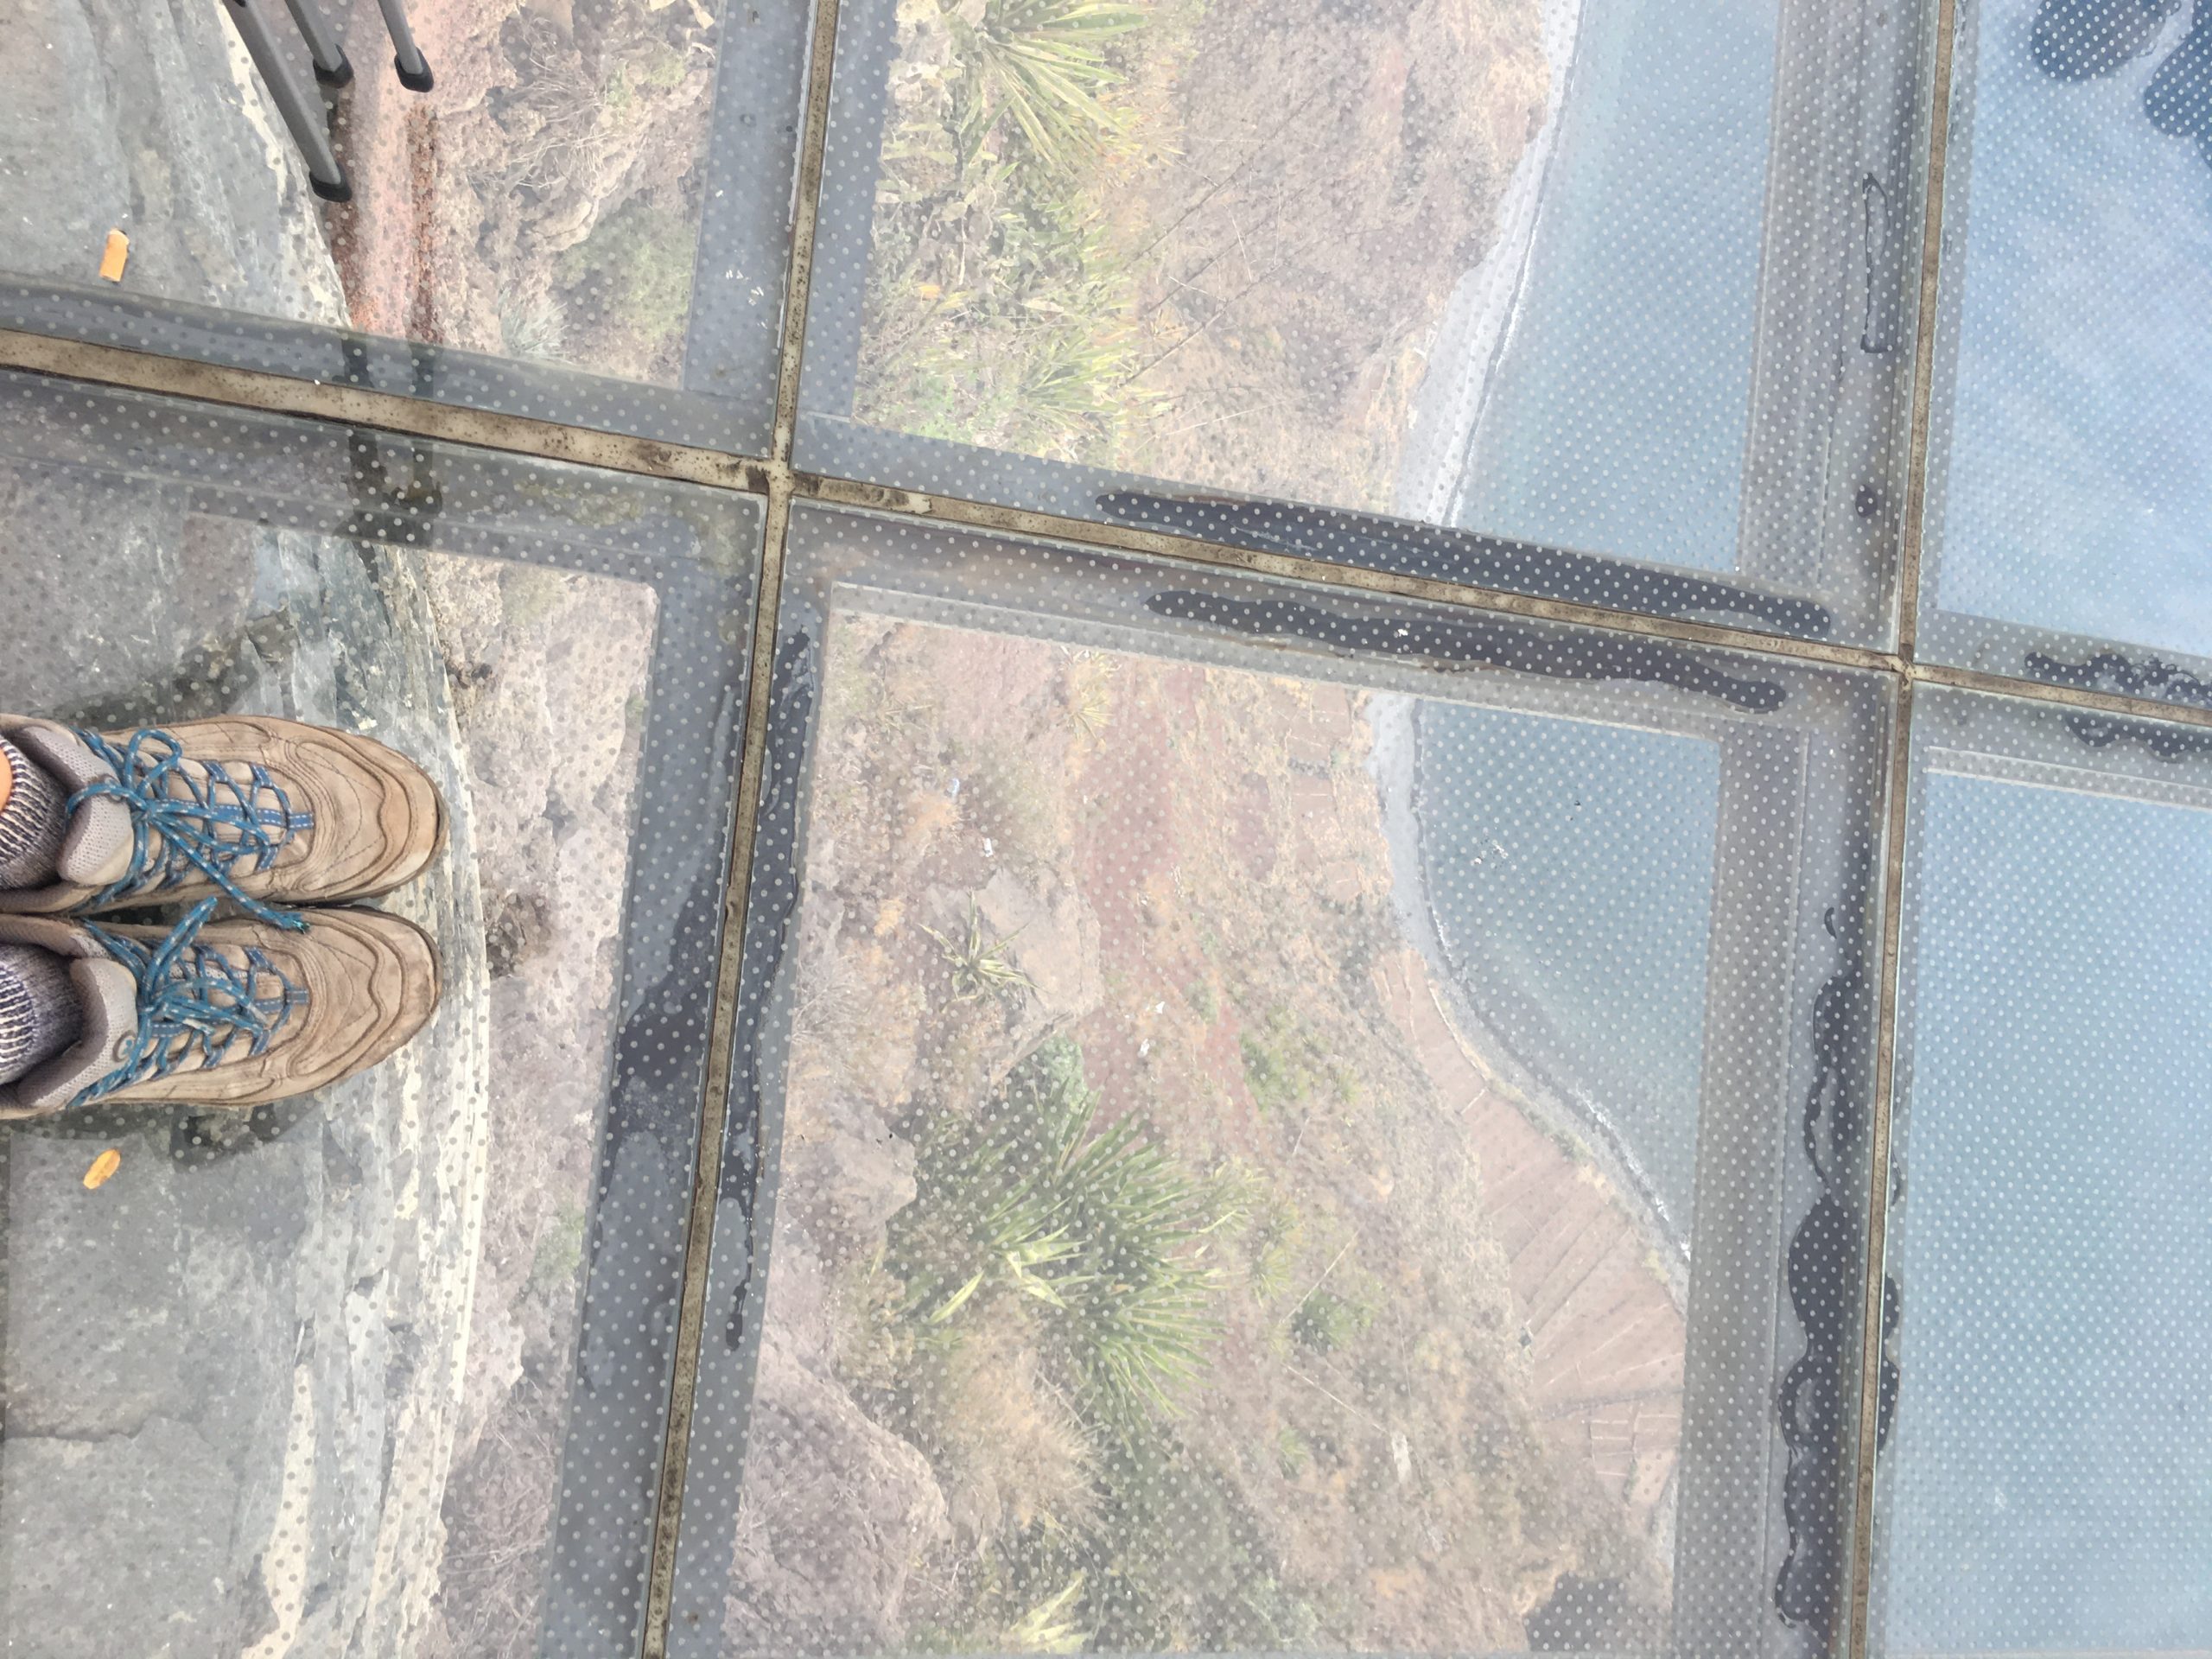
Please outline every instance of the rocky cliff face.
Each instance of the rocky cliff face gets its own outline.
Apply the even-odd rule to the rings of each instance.
[[[21,1650],[52,1659],[138,1651],[150,1630],[177,1656],[495,1655],[533,1649],[606,1072],[654,594],[634,584],[194,517],[178,491],[113,492],[84,475],[0,463],[0,505],[56,556],[11,597],[53,621],[0,671],[0,703],[103,722],[181,719],[224,708],[274,713],[372,733],[429,766],[453,809],[450,851],[430,878],[379,902],[429,926],[441,942],[445,996],[434,1026],[386,1064],[305,1103],[241,1117],[116,1112],[32,1126],[0,1139],[6,1296],[0,1329],[0,1607]],[[123,1153],[119,1173],[95,1193],[79,1178],[104,1146]]]
[[[0,66],[0,258],[9,273],[94,284],[107,232],[119,228],[132,238],[125,287],[170,299],[291,320],[345,325],[347,311],[305,168],[222,8],[181,0],[122,6],[111,0],[0,0],[0,36],[11,43]]]
[[[12,1640],[42,1659],[86,1659],[139,1650],[155,1630],[175,1656],[382,1655],[408,1651],[429,1618],[444,1550],[440,1508],[454,1439],[486,1170],[487,993],[470,799],[416,556],[186,514],[177,495],[122,501],[81,481],[16,475],[12,488],[59,575],[99,565],[123,517],[132,568],[105,582],[58,582],[26,608],[48,620],[53,641],[113,640],[114,651],[33,651],[0,671],[0,701],[88,721],[176,719],[227,707],[371,731],[428,766],[454,805],[452,853],[429,878],[385,902],[435,931],[442,954],[445,998],[433,1027],[393,1059],[296,1108],[199,1117],[115,1112],[21,1128],[5,1139],[4,1440],[0,1440],[0,1591]],[[147,568],[170,569],[191,602],[163,611],[142,604]],[[122,1152],[119,1172],[96,1192],[80,1185],[86,1165],[107,1145]]]
[[[423,1659],[496,1659],[537,1651],[539,1603],[569,1395],[593,1179],[614,1033],[623,906],[656,601],[644,585],[491,561],[433,556],[424,562],[431,616],[454,704],[463,770],[472,799],[488,976],[488,1165],[454,1449],[442,1508],[447,1539],[432,1626],[414,1652]]]
[[[1416,1651],[1522,1647],[1565,1594],[1618,1605],[1605,1633],[1630,1648],[1661,1639],[1682,1325],[1630,1207],[1467,1051],[1385,902],[1389,871],[1361,698],[1340,687],[855,616],[830,631],[810,817],[760,1357],[725,1618],[729,1652],[836,1653],[938,1642],[983,1650],[1053,1633],[1091,1645],[1313,1646]],[[1077,1051],[1099,1127],[1133,1128],[1203,1196],[1183,1257],[1203,1270],[1211,1336],[1176,1406],[1145,1430],[1173,1474],[1131,1481],[1127,1447],[1071,1386],[1046,1284],[965,1249],[995,1177],[950,1176],[944,1150],[973,1122],[1013,1123],[1009,1077],[1051,1047]],[[1012,1130],[994,1163],[1039,1181],[1049,1160]],[[931,1281],[931,1250],[963,1265]]]

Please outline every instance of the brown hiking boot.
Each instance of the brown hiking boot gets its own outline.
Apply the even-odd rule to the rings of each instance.
[[[264,920],[276,919],[268,906],[328,904],[376,895],[418,876],[443,846],[446,813],[435,786],[418,766],[382,744],[352,734],[271,717],[232,716],[104,734],[47,721],[0,714],[0,731],[69,792],[69,823],[54,880],[40,887],[0,889],[0,912],[55,914],[189,901],[220,893]]]
[[[82,1023],[77,1043],[0,1091],[0,1120],[42,1116],[93,1103],[173,1104],[245,1109],[317,1090],[377,1064],[416,1034],[435,1009],[440,990],[437,960],[429,936],[405,919],[361,908],[319,909],[302,931],[245,918],[211,922],[216,901],[207,899],[174,927],[111,925],[56,918],[0,916],[0,944],[31,944],[68,958],[71,982],[80,1000]]]

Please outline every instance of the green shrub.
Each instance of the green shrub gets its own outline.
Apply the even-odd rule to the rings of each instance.
[[[1006,953],[1014,940],[1012,935],[986,943],[978,908],[971,899],[965,935],[956,939],[923,924],[922,930],[938,944],[941,959],[950,969],[956,1001],[974,1001],[992,995],[1014,995],[1034,989],[1033,982],[1023,970],[1007,960]]]
[[[1074,1624],[1070,1611],[1084,1588],[1084,1575],[1078,1571],[1059,1592],[1033,1606],[1007,1629],[1002,1646],[1007,1653],[1070,1655],[1082,1651],[1090,1636]]]
[[[953,128],[963,157],[979,155],[995,128],[1009,124],[1032,154],[1048,168],[1063,168],[1081,155],[1109,145],[1122,135],[1122,121],[1101,96],[1125,78],[1107,51],[1113,40],[1143,28],[1147,16],[1141,7],[1112,0],[986,0],[980,21],[972,24],[948,8],[960,79],[955,88]]]
[[[1245,1078],[1256,1103],[1266,1112],[1276,1111],[1303,1101],[1317,1080],[1309,1061],[1313,1043],[1287,1009],[1276,1007],[1261,1030],[1240,1033],[1239,1044]]]
[[[1256,1209],[1243,1239],[1247,1255],[1249,1284],[1255,1300],[1262,1303],[1273,1301],[1287,1292],[1303,1236],[1303,1216],[1294,1203],[1278,1195],[1271,1197]]]
[[[1373,1310],[1324,1288],[1317,1288],[1296,1308],[1290,1323],[1291,1334],[1299,1345],[1313,1353],[1325,1355],[1341,1350],[1367,1329],[1373,1318]]]
[[[582,1264],[587,1218],[581,1205],[563,1205],[541,1230],[535,1247],[528,1282],[529,1290],[541,1296],[552,1296],[571,1289]]]
[[[1102,1652],[1287,1652],[1324,1646],[1315,1607],[1286,1586],[1264,1530],[1231,1481],[1181,1441],[1170,1426],[1156,1423],[1112,1449],[1102,1476],[1103,1510],[1083,1530],[1033,1527],[993,1552],[979,1574],[981,1592],[963,1625],[985,1636],[959,1645],[1004,1650],[988,1633],[1006,1630],[1081,1573],[1084,1584],[1075,1605],[1058,1611],[1058,1621],[1089,1630],[1090,1649]]]
[[[684,216],[636,199],[600,221],[584,240],[562,253],[556,270],[562,288],[580,292],[657,348],[681,339],[688,315],[696,240],[696,227]]]
[[[1590,1165],[1592,1161],[1592,1154],[1587,1143],[1572,1129],[1560,1124],[1547,1122],[1541,1125],[1545,1135],[1569,1160],[1579,1166]]]
[[[1208,1307],[1214,1281],[1192,1245],[1208,1226],[1207,1193],[1129,1118],[1101,1128],[1098,1096],[1086,1086],[1079,1047],[1056,1037],[1017,1067],[988,1109],[931,1140],[917,1169],[918,1199],[893,1223],[890,1263],[908,1287],[908,1311],[927,1325],[946,1325],[986,1290],[1028,1297],[1051,1311],[1040,1319],[1040,1342],[1094,1421],[1118,1433],[1132,1433],[1153,1411],[1173,1411],[1176,1392],[1196,1374],[1219,1324]]]
[[[953,43],[949,77],[934,105],[912,109],[885,134],[865,309],[867,343],[854,396],[857,416],[906,431],[1075,461],[1110,461],[1128,432],[1160,409],[1164,398],[1138,379],[1152,349],[1140,342],[1141,276],[1106,232],[1100,203],[1129,150],[1130,108],[1116,97],[1154,10],[1120,0],[993,0],[955,5],[940,6]]]
[[[1267,1113],[1300,1103],[1324,1088],[1340,1106],[1349,1107],[1361,1097],[1360,1079],[1349,1065],[1329,1056],[1320,1038],[1289,1009],[1277,1006],[1260,1028],[1240,1033],[1239,1044],[1245,1077],[1255,1103]]]

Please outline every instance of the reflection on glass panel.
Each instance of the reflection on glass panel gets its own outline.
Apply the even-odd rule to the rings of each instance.
[[[645,423],[677,435],[759,443],[766,432],[785,277],[784,239],[804,9],[710,7],[696,0],[555,0],[523,5],[420,0],[405,9],[435,83],[421,91],[403,84],[384,19],[402,0],[316,0],[350,79],[318,86],[293,5],[245,0],[145,17],[135,6],[90,0],[40,9],[41,51],[10,54],[0,74],[0,318],[15,325],[607,426]],[[441,354],[340,359],[330,328],[448,348]],[[288,112],[280,76],[249,60],[244,39],[259,16],[300,99]]]
[[[1842,1493],[1823,1400],[1847,1398],[1855,1234],[1828,1236],[1787,1098],[1812,1081],[1790,1018],[1853,955],[1817,919],[1866,899],[1834,820],[1812,820],[1806,861],[1747,848],[1746,830],[1797,846],[1798,814],[1840,813],[1869,753],[1829,684],[1725,658],[1414,613],[1374,619],[1318,595],[954,538],[908,556],[906,531],[804,516],[785,595],[784,728],[761,836],[766,921],[751,943],[780,961],[760,1104],[764,1164],[752,1242],[753,1153],[726,1167],[712,1302],[731,1319],[728,1354],[708,1358],[688,1481],[672,1650],[702,1654],[963,1651],[1754,1651],[1782,1615],[1821,1626],[1833,1609],[1821,1541]],[[1831,1163],[1843,1203],[1863,1203],[1859,1034],[1837,1029]],[[1838,1261],[1834,1283],[1807,1275],[1796,1322],[1777,1303],[1787,1234],[1808,1224]],[[1805,1355],[1807,1411],[1786,1433],[1773,1404],[1782,1370]],[[1828,726],[1815,763],[1784,721],[1744,702]],[[1756,994],[1720,967],[1766,961]]]
[[[1783,623],[1796,631],[1881,632],[1878,565],[1896,506],[1885,436],[1900,341],[1897,288],[1912,228],[1910,97],[1919,47],[1910,7],[1808,8],[1778,0],[1495,0],[1474,8],[1413,0],[1210,6],[1195,0],[979,0],[973,5],[863,0],[844,9],[800,442],[808,465],[1080,513],[1165,519],[1075,467],[1456,527],[1506,539],[1749,575],[1848,599],[1851,616]],[[1586,573],[1573,596],[1661,609],[1704,608],[1678,598],[1612,592]],[[1350,542],[1332,556],[1401,563],[1414,552]]]
[[[1879,1627],[1891,1655],[2044,1649],[2144,1652],[2202,1649],[2212,1637],[2212,1594],[2201,1567],[2212,1530],[2212,1440],[2202,1408],[2212,1347],[2212,1249],[2204,1219],[2212,1179],[2201,1109],[2212,1074],[2202,1034],[2211,1010],[2195,971],[2212,914],[2212,804],[2202,759],[2129,766],[2099,758],[2056,719],[1999,715],[1986,700],[1944,698],[1929,710],[1942,735],[1922,742],[1908,942],[1907,1088],[1897,1142],[1904,1199],[1895,1214],[1890,1260],[1903,1294],[1897,1434],[1882,1465],[1886,1613]],[[2107,751],[2118,760],[2145,753],[2132,739]]]
[[[1930,527],[1936,606],[1962,621],[1930,630],[1935,649],[2017,673],[2023,664],[2018,630],[1976,630],[1966,617],[2200,656],[2212,651],[2212,595],[2201,556],[2212,516],[2206,415],[2212,407],[2212,341],[2202,325],[2212,299],[2212,22],[2190,7],[2158,0],[1998,0],[1962,11],[1959,50],[1964,165],[1954,168],[1949,200]],[[2109,688],[2202,702],[2203,689],[2127,680],[2124,662],[2099,675]],[[2071,677],[2030,660],[2038,677]]]
[[[1,1313],[0,1603],[54,1659],[143,1651],[154,1631],[177,1653],[466,1655],[606,1652],[637,1624],[650,1517],[624,1498],[651,1478],[665,1427],[667,1352],[713,976],[714,924],[677,913],[702,858],[717,872],[735,762],[728,730],[743,665],[720,632],[747,598],[759,516],[741,498],[0,376],[0,510],[37,556],[0,562],[0,597],[24,625],[0,670],[0,710],[113,734],[173,732],[188,757],[259,763],[308,823],[281,868],[315,872],[394,821],[393,802],[319,785],[290,746],[372,740],[434,782],[444,811],[421,829],[422,874],[387,893],[332,893],[292,935],[258,911],[280,970],[346,937],[340,899],[429,944],[392,980],[342,956],[293,976],[283,1019],[257,1039],[280,1069],[387,1000],[435,1003],[429,1022],[376,1064],[333,1063],[326,1082],[247,1107],[224,1103],[217,1084],[251,1060],[219,1040],[228,996],[194,950],[251,918],[202,915],[148,890],[130,914],[184,974],[139,962],[124,1032],[162,1051],[165,1011],[218,1036],[213,1071],[179,1063],[153,1099],[106,1090],[115,1055],[94,1055],[94,1090],[0,1128]],[[656,1181],[626,1147],[633,1139],[680,1149]],[[296,721],[276,738],[219,715]],[[153,832],[188,844],[189,814]],[[255,866],[229,867],[251,902]],[[127,442],[133,473],[106,467]]]

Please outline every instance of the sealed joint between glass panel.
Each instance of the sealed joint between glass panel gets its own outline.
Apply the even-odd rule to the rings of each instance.
[[[1777,1626],[1787,1455],[1774,1405],[1783,1373],[1806,1351],[1782,1297],[1789,1233],[1813,1211],[1820,1182],[1801,1150],[1806,1092],[1851,1039],[1834,1025],[1834,982],[1866,942],[1826,925],[1862,883],[1840,832],[1881,747],[1878,682],[1648,641],[1609,660],[1595,636],[1142,561],[798,508],[760,828],[723,1187],[669,1649],[899,1644],[919,1607],[990,1644],[1026,1619],[1112,1650],[1153,1617],[1115,1588],[1130,1551],[1173,1548],[1179,1535],[1146,1529],[1127,1447],[1181,1436],[1198,1483],[1184,1496],[1245,1514],[1252,1481],[1300,1484],[1364,1466],[1399,1507],[1450,1497],[1471,1452],[1433,1434],[1435,1403],[1376,1389],[1362,1367],[1402,1363],[1426,1234],[1379,1256],[1357,1217],[1427,1214],[1421,1195],[1440,1176],[1408,1155],[1437,1087],[1468,1090],[1465,1128],[1424,1160],[1472,1172],[1484,1154],[1529,1295],[1467,1377],[1527,1376],[1548,1402],[1488,1454],[1632,1516],[1643,1555],[1594,1557],[1551,1581],[1524,1630],[1498,1615],[1479,1643],[1408,1606],[1392,1647],[1541,1644],[1609,1630],[1618,1645],[1731,1651]],[[1084,1205],[1038,1171],[1037,1202],[1076,1205],[1014,1254],[966,1265],[967,1219],[997,1160],[1071,1134],[1078,1154],[1141,1157],[1167,1192],[1217,1193],[1217,1122],[1249,1122],[1239,1191],[1294,1202],[1280,1363],[1233,1361],[1209,1332],[1251,1319],[1253,1241],[1243,1222],[1190,1211],[1185,1242],[1150,1258],[1198,1319],[1145,1368],[1177,1408],[1134,1416],[1082,1368],[1115,1304],[1073,1262],[1088,1246]],[[1662,779],[1669,802],[1737,803],[1684,824],[1639,946],[1675,970],[1640,976],[1644,1035],[1611,1054],[1574,989],[1605,959],[1611,911],[1541,873],[1579,841],[1586,800],[1617,872],[1636,801],[1624,778]],[[1398,822],[1433,881],[1473,882],[1429,956],[1381,893],[1395,855],[1317,861],[1298,838]],[[987,1351],[1054,1446],[1062,1473],[1046,1489],[984,1485],[967,1411]],[[1440,791],[1471,744],[1563,785],[1520,791],[1514,859],[1448,832]],[[1375,927],[1366,969],[1270,994],[1261,969],[1279,942]],[[1022,1573],[998,1590],[955,1564],[886,1601],[881,1555],[940,1548],[941,1525]],[[1217,1410],[1285,1412],[1264,1468],[1211,1463]],[[891,1529],[869,1545],[807,1494],[801,1469],[845,1469]],[[1194,1568],[1207,1596],[1257,1584],[1281,1539],[1230,1520],[1245,1565]],[[1578,942],[1541,976],[1494,954],[1515,927],[1562,925]],[[1034,1502],[1090,1538],[1062,1572],[1020,1543]],[[1373,1603],[1314,1599],[1287,1557],[1280,1616],[1384,1618]],[[1185,820],[1180,791],[1240,788],[1258,763],[1249,821],[1234,806]],[[1574,1355],[1613,1344],[1624,1370],[1597,1395],[1573,1392]],[[1193,1074],[1225,1091],[1215,1116],[1168,1111]],[[1219,931],[1153,989],[1183,928]],[[1218,763],[1192,770],[1220,721],[1245,734]],[[1780,810],[1801,825],[1777,858],[1758,827]],[[1217,1075],[1190,1058],[1196,1033],[1226,1041]],[[1357,758],[1412,715],[1397,760]],[[1827,1092],[1815,1128],[1864,1122]],[[1185,1395],[1185,1364],[1209,1367],[1210,1388]]]

